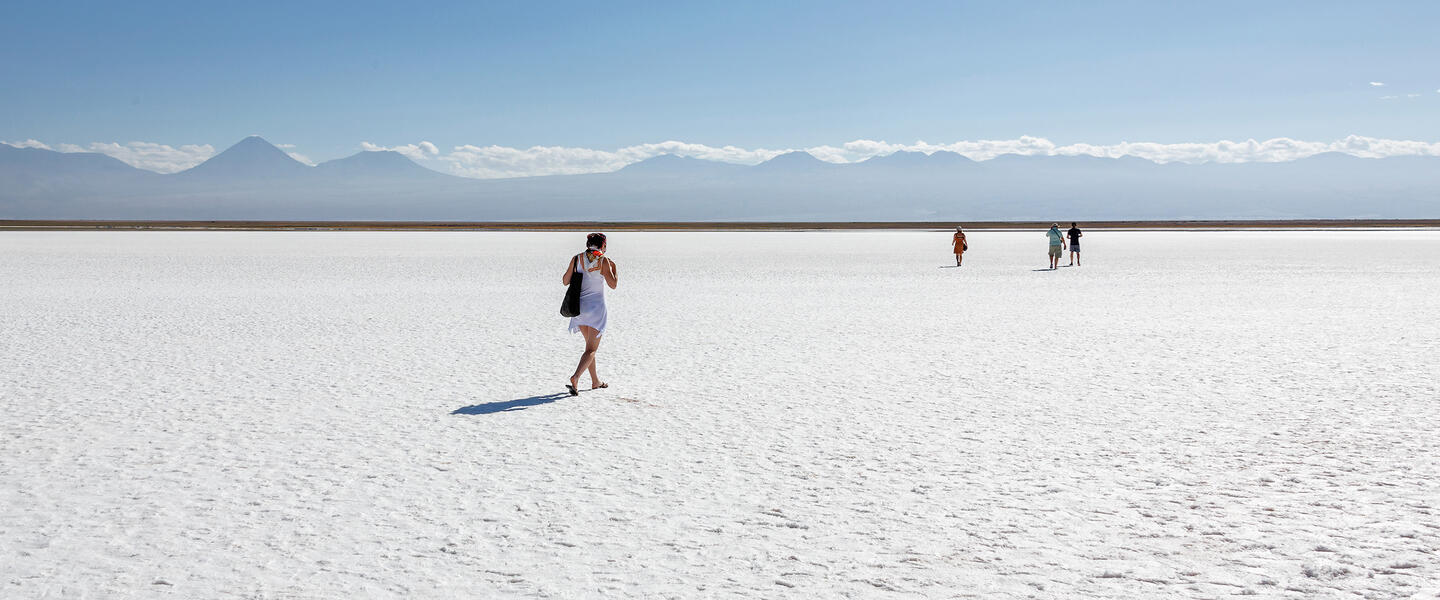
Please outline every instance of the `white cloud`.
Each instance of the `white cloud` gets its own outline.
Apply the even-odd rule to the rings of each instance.
[[[1159,163],[1199,163],[1284,162],[1327,152],[1339,152],[1367,158],[1408,155],[1440,155],[1440,143],[1381,139],[1354,135],[1332,142],[1316,142],[1282,138],[1257,140],[1180,143],[1131,142],[1103,145],[1083,143],[1059,145],[1045,138],[1028,136],[1007,140],[979,140],[937,144],[919,141],[909,145],[872,140],[857,140],[836,146],[818,146],[802,149],[822,160],[835,163],[852,163],[901,151],[932,153],[938,151],[956,152],[974,160],[988,160],[1004,154],[1055,156],[1137,157]],[[438,168],[461,176],[487,178],[606,172],[664,153],[741,164],[757,164],[793,149],[747,149],[731,146],[719,147],[671,141],[609,150],[551,146],[540,146],[523,149],[498,146],[461,145],[446,154],[435,153],[427,158]]]
[[[808,149],[813,155],[836,162],[853,162],[898,151],[922,152],[928,154],[938,151],[956,152],[975,160],[987,160],[1003,154],[1076,156],[1080,155],[1110,158],[1135,157],[1162,163],[1178,162],[1193,163],[1284,162],[1326,152],[1341,152],[1359,156],[1376,158],[1403,155],[1440,155],[1440,143],[1388,140],[1353,135],[1333,142],[1313,142],[1282,138],[1259,141],[1254,140],[1183,143],[1130,142],[1106,145],[1082,143],[1058,145],[1046,139],[1027,136],[1012,140],[963,141],[947,144],[932,144],[921,141],[913,144],[891,144],[881,141],[859,140],[845,144],[839,148],[824,146]]]
[[[138,168],[164,173],[171,173],[187,169],[196,165],[214,155],[216,150],[210,145],[184,145],[177,147],[150,142],[137,142],[122,144],[111,142],[93,142],[84,146],[65,143],[58,144],[56,149],[61,152],[92,152],[106,154]]]
[[[409,144],[398,146],[385,147],[364,140],[361,144],[363,151],[392,151],[403,155],[415,161],[423,161],[433,157],[439,154],[439,150],[433,143],[426,141],[419,142],[418,144]]]
[[[1263,141],[1249,140],[1238,142],[1226,140],[1210,143],[1181,143],[1177,144],[1139,143],[1124,143],[1107,146],[1093,146],[1078,144],[1058,148],[1056,154],[1080,154],[1111,157],[1132,156],[1163,163],[1173,162],[1196,163],[1285,162],[1327,152],[1338,152],[1369,158],[1409,155],[1429,155],[1440,156],[1440,143],[1380,139],[1353,135],[1331,142],[1314,142],[1282,138],[1275,138]]]
[[[1380,99],[1383,100],[1391,100],[1399,98],[1397,97],[1399,96],[1391,95],[1387,95],[1385,96],[1381,96]]]
[[[884,141],[858,140],[846,143],[839,147],[821,146],[804,149],[817,157],[828,162],[843,163],[856,162],[901,151],[918,152],[929,154],[939,151],[956,152],[974,160],[987,160],[1003,154],[1038,155],[1051,155],[1057,153],[1057,146],[1048,139],[1028,136],[1010,140],[991,140],[963,141],[945,144],[934,144],[918,140],[913,144],[892,144]]]
[[[1420,97],[1421,94],[1415,93],[1406,94],[1407,99],[1408,98],[1416,98]]]
[[[37,148],[47,150],[51,150],[51,147],[37,140],[32,139],[28,139],[20,142],[16,142],[0,141],[2,143],[17,148]]]
[[[309,157],[294,150],[297,146],[294,144],[272,144],[283,151],[294,160],[310,166],[316,166],[317,163],[311,159]]]
[[[1383,87],[1385,84],[1382,82],[1378,82],[1372,81],[1368,84],[1373,87]]]
[[[30,139],[22,142],[0,142],[10,146],[26,148],[39,148],[67,153],[89,152],[105,154],[135,167],[161,173],[173,173],[193,167],[215,155],[217,151],[210,144],[173,146],[150,142],[131,142],[124,144],[112,142],[94,142],[84,145],[60,143],[53,147],[37,140]],[[275,144],[297,161],[313,166],[317,163],[307,156],[293,150],[296,146],[292,144]]]
[[[589,173],[613,171],[632,163],[665,154],[740,164],[757,164],[789,150],[749,150],[733,146],[717,147],[674,141],[667,141],[626,147],[611,151],[559,146],[537,146],[525,149],[512,148],[493,145],[487,146],[464,145],[455,147],[449,154],[432,156],[434,160],[440,161],[454,174],[470,177],[490,178]]]
[[[286,154],[297,161],[310,166],[316,166],[317,163],[307,156],[297,152],[290,151],[286,151]]]

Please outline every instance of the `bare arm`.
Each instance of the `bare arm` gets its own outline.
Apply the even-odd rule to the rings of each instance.
[[[576,257],[572,257],[567,270],[562,277],[562,285],[568,286],[570,283],[572,275],[575,270],[575,265]]]
[[[601,271],[605,278],[607,285],[612,289],[616,289],[618,282],[618,273],[614,262],[607,258],[608,259],[604,259],[604,264]]]

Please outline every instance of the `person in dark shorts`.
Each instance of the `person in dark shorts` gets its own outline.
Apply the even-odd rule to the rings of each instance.
[[[1070,229],[1066,232],[1069,239],[1069,248],[1071,261],[1070,266],[1075,266],[1079,264],[1080,240],[1083,234],[1075,222],[1072,222]]]

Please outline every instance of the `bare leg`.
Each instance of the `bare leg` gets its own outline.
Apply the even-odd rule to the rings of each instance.
[[[593,354],[588,369],[588,370],[592,385],[591,384],[591,389],[597,389],[608,385],[599,380],[596,370],[598,361]],[[598,339],[597,341],[597,347],[598,345]]]
[[[593,383],[594,373],[594,361],[596,353],[600,344],[600,333],[593,328],[581,325],[580,330],[585,339],[586,344],[585,349],[574,373],[569,380],[571,386],[577,386],[580,377],[586,370],[590,370]]]
[[[956,260],[956,266],[961,266],[961,256],[960,252],[955,254]]]

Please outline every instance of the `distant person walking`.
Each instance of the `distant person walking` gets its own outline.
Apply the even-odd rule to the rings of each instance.
[[[1058,227],[1058,223],[1052,223],[1052,227],[1048,230],[1047,235],[1049,243],[1049,249],[1048,254],[1050,261],[1050,270],[1058,269],[1058,261],[1063,254],[1064,248],[1064,237]]]
[[[1070,229],[1066,232],[1069,239],[1069,249],[1071,262],[1069,266],[1075,266],[1079,265],[1080,239],[1083,235],[1082,231],[1078,227],[1076,223],[1072,221]]]
[[[968,249],[968,245],[966,241],[966,237],[961,228],[957,226],[953,239],[953,248],[957,267],[962,266],[963,252]]]
[[[607,245],[605,234],[592,232],[587,238],[586,251],[572,258],[562,279],[562,284],[569,286],[573,275],[581,274],[580,313],[569,320],[570,333],[580,332],[585,340],[585,349],[574,373],[566,386],[571,396],[577,396],[579,377],[588,370],[592,384],[591,389],[605,388],[609,386],[597,377],[595,357],[606,327],[607,315],[605,300],[605,286],[615,290],[618,282],[617,270],[613,261],[604,256]]]

